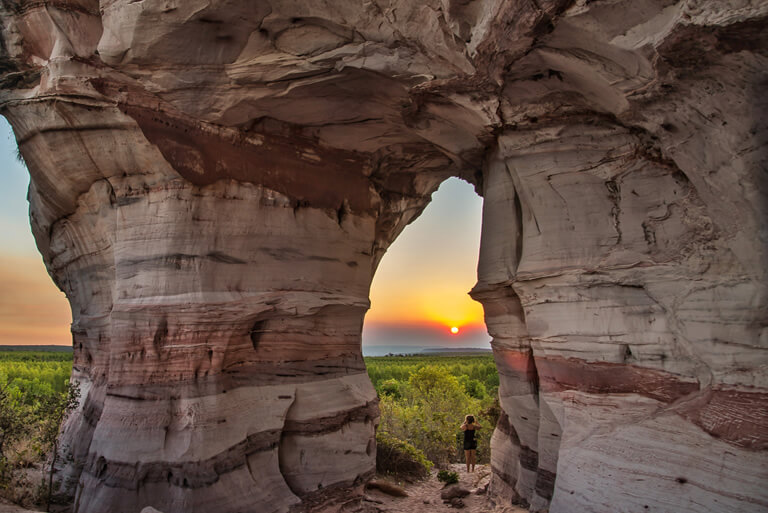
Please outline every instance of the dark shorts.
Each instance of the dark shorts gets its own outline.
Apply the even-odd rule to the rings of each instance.
[[[476,450],[477,448],[477,443],[476,439],[471,441],[465,441],[463,445],[464,450]]]

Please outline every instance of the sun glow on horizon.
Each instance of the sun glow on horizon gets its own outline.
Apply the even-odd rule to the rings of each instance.
[[[484,322],[484,313],[481,304],[473,300],[468,293],[476,284],[482,212],[482,200],[474,191],[471,185],[458,179],[449,179],[442,184],[421,216],[403,231],[384,256],[374,277],[370,292],[371,308],[365,317],[364,344],[376,343],[373,334],[390,330],[391,340],[418,343],[419,332],[425,337],[441,337],[444,342],[472,344],[482,339],[489,340]],[[402,330],[396,329],[395,325],[403,326]]]

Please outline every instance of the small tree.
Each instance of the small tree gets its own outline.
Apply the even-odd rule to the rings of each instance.
[[[412,431],[415,445],[423,450],[429,459],[439,466],[444,466],[457,457],[457,449],[456,434],[465,415],[478,409],[478,403],[469,397],[457,379],[443,366],[427,365],[412,374],[409,380],[410,388],[409,400],[417,411],[417,416],[421,425],[419,430]]]
[[[40,407],[41,428],[40,435],[42,445],[52,447],[51,462],[48,479],[47,492],[47,505],[46,510],[50,510],[52,492],[53,478],[58,451],[58,436],[63,423],[70,413],[76,409],[79,403],[80,392],[78,384],[69,381],[66,390],[63,394],[45,397],[41,402]]]
[[[24,428],[25,423],[19,407],[13,399],[9,392],[8,384],[5,384],[0,387],[0,464],[4,469],[6,460],[5,451],[9,443],[17,439]]]

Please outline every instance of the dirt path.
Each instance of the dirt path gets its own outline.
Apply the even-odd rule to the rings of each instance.
[[[397,483],[408,493],[408,497],[394,497],[375,489],[366,490],[366,510],[381,513],[528,513],[528,510],[508,506],[504,507],[494,506],[483,492],[490,479],[490,467],[486,465],[478,465],[474,473],[467,473],[464,465],[452,465],[451,469],[459,474],[459,484],[470,490],[470,494],[461,499],[465,507],[456,508],[449,504],[445,504],[441,498],[442,483],[437,480],[437,471],[433,471],[428,479],[413,484],[403,483]],[[19,507],[0,498],[0,513],[38,513]]]
[[[444,502],[441,498],[442,483],[437,480],[437,471],[433,471],[428,479],[414,484],[400,483],[403,489],[408,493],[408,497],[394,497],[375,489],[370,489],[366,492],[367,498],[366,502],[382,513],[446,513],[450,512],[477,513],[528,513],[527,510],[511,507],[497,507],[490,502],[484,491],[490,479],[490,467],[486,465],[478,465],[473,473],[467,473],[465,465],[452,465],[451,469],[459,474],[459,484],[470,490],[470,494],[461,499],[465,507],[457,508]]]
[[[0,513],[39,513],[32,510],[25,509],[20,506],[14,504],[0,497]]]

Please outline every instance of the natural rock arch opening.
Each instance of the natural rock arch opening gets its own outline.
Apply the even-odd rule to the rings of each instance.
[[[482,199],[475,190],[475,186],[457,178],[449,178],[440,184],[431,196],[431,200],[420,215],[398,235],[379,263],[372,279],[370,295],[371,307],[366,314],[362,337],[363,351],[366,356],[382,356],[388,353],[417,353],[425,349],[490,348],[483,318],[482,305],[471,299],[467,292],[476,284],[482,214]],[[455,335],[450,331],[453,326],[458,329]]]
[[[62,436],[60,492],[80,513],[156,507],[163,511],[243,511],[257,504],[279,511],[341,500],[370,473],[371,465],[333,465],[341,425],[355,425],[351,460],[365,462],[376,415],[359,350],[359,336],[372,270],[394,237],[426,203],[429,195],[447,176],[461,176],[482,189],[486,210],[476,298],[484,304],[502,378],[502,403],[509,416],[494,437],[494,492],[500,499],[521,498],[550,511],[672,508],[682,511],[765,509],[766,388],[765,163],[765,7],[760,5],[641,1],[365,4],[190,1],[173,8],[158,0],[103,2],[64,0],[54,4],[2,4],[0,109],[12,124],[32,177],[30,196],[33,231],[50,273],[73,305],[74,378],[82,383],[84,402]],[[277,457],[280,444],[295,457]]]

